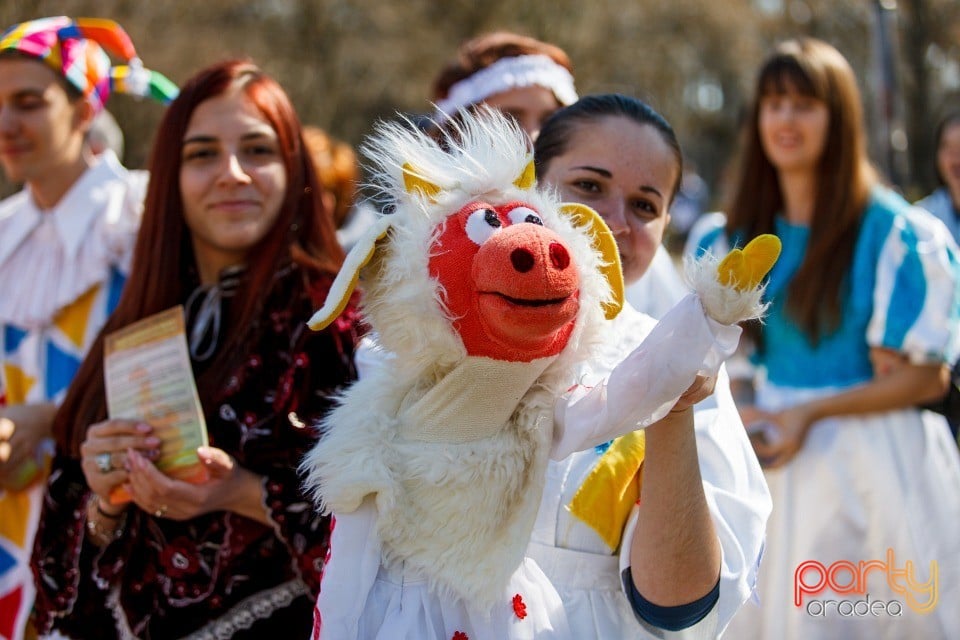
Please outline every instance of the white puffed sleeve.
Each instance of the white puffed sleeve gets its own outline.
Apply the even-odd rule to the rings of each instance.
[[[903,351],[915,364],[954,362],[960,352],[960,252],[943,223],[925,211],[912,207],[903,214],[892,216],[870,216],[865,222],[864,237],[869,241],[871,237],[877,238],[879,253],[876,263],[876,282],[873,291],[873,312],[867,330],[868,344]]]

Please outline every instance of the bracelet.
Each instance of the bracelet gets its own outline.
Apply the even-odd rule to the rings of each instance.
[[[87,530],[90,535],[102,541],[109,541],[121,538],[124,534],[125,528],[122,524],[112,529],[106,529],[101,526],[101,521],[94,519],[88,517],[86,523]]]
[[[92,513],[87,508],[86,529],[90,536],[104,543],[121,538],[125,531],[125,521],[126,511],[116,515],[112,515],[104,513],[99,504],[99,499],[97,496],[95,506],[97,516],[91,518]],[[98,515],[103,515],[114,526],[104,527]]]
[[[95,507],[98,514],[103,517],[112,520],[118,520],[122,518],[125,512],[125,510],[115,514],[112,514],[104,511],[101,506],[102,502],[99,496],[95,496]]]

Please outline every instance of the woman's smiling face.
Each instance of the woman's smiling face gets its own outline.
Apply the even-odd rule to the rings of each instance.
[[[805,95],[790,86],[785,93],[774,93],[760,97],[758,123],[760,139],[764,152],[772,165],[781,173],[800,172],[813,175],[817,170],[826,145],[830,120],[829,109],[824,102],[814,97]]]
[[[670,218],[668,210],[681,174],[675,152],[656,128],[621,116],[607,116],[598,120],[576,124],[563,153],[550,160],[542,181],[557,187],[564,201],[582,203],[596,210],[603,218],[615,236],[620,254],[625,282],[629,284],[639,279],[647,269],[661,243]]]
[[[277,219],[286,193],[287,176],[276,132],[251,100],[242,92],[234,90],[202,102],[193,113],[183,141],[180,176],[180,185],[185,221],[190,230],[197,261],[203,280],[215,279],[222,268],[245,261],[248,253],[270,230]]]

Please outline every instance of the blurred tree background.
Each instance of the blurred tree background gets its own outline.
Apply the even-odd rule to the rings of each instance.
[[[572,56],[579,93],[618,91],[647,99],[675,125],[688,157],[711,187],[712,206],[719,206],[725,167],[735,148],[741,116],[760,60],[777,39],[808,34],[831,42],[849,58],[860,80],[870,126],[872,156],[887,177],[912,199],[933,188],[933,126],[946,101],[960,99],[960,3],[956,0],[595,0],[406,0],[390,2],[377,0],[1,0],[0,26],[49,15],[111,17],[127,28],[145,63],[179,83],[204,65],[226,57],[250,57],[278,79],[290,93],[304,123],[315,124],[356,146],[377,118],[390,117],[396,112],[427,112],[431,79],[464,38],[495,29],[510,29],[556,43]],[[126,166],[143,168],[162,109],[159,105],[116,95],[109,105],[126,135]],[[8,194],[16,187],[0,180],[0,194]]]

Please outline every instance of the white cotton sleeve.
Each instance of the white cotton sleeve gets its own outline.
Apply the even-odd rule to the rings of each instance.
[[[911,362],[918,364],[953,362],[960,353],[960,331],[957,323],[960,293],[960,252],[943,223],[927,212],[913,207],[903,215],[894,218],[893,224],[883,240],[877,264],[873,303],[874,312],[867,329],[867,340],[870,345],[895,349],[907,354]]]
[[[149,173],[141,170],[130,171],[120,168],[123,173],[123,187],[116,186],[114,196],[110,200],[102,220],[98,223],[101,233],[98,241],[104,244],[112,257],[111,261],[123,274],[128,275],[130,270],[137,236],[142,219],[144,201],[149,180]]]
[[[316,613],[319,617],[319,634],[312,640],[349,640],[358,638],[359,621],[379,570],[381,555],[381,543],[376,530],[377,512],[373,497],[368,497],[356,511],[344,514],[334,514],[334,523],[330,541],[330,550],[323,569],[320,592],[316,606]]]
[[[561,460],[574,452],[600,444],[631,431],[644,428],[664,417],[674,405],[679,397],[693,382],[697,374],[716,375],[723,361],[736,350],[742,330],[737,326],[723,325],[707,317],[698,297],[691,294],[678,303],[654,328],[643,342],[620,362],[605,380],[591,388],[578,386],[560,398],[555,408],[554,438],[551,459]]]

